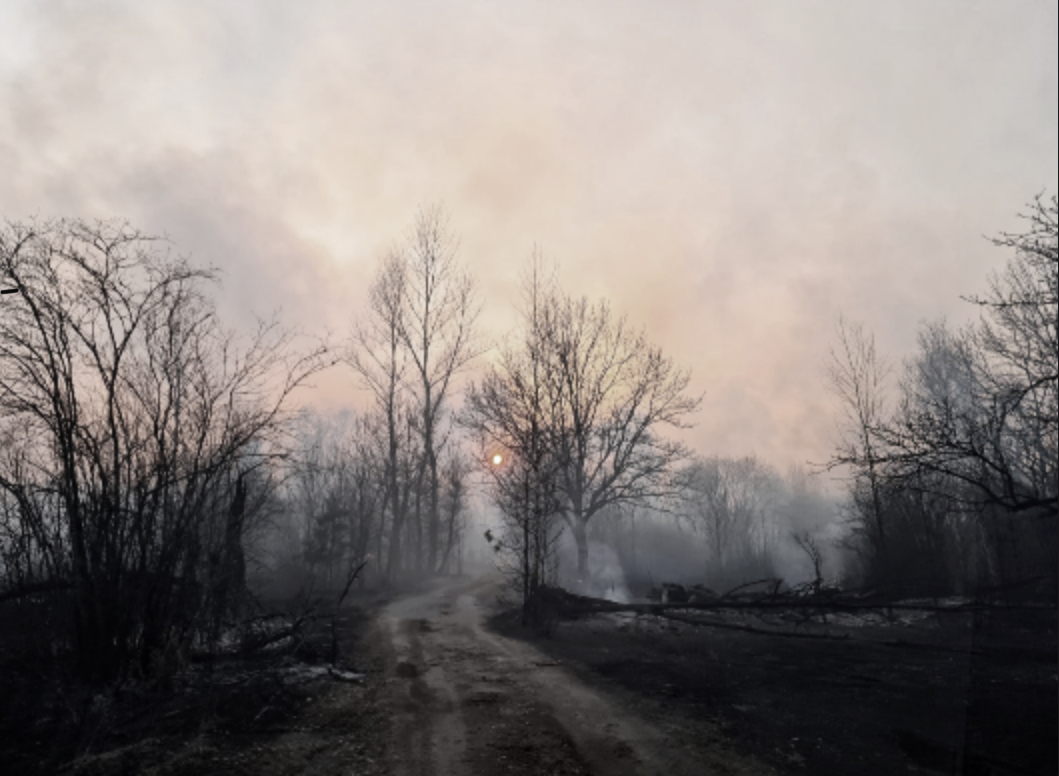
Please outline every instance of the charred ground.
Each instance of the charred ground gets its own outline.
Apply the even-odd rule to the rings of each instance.
[[[914,617],[844,619],[841,615],[794,624],[752,613],[724,612],[726,625],[776,629],[774,635],[691,625],[648,613],[608,612],[558,620],[549,636],[520,623],[520,613],[494,605],[495,594],[483,581],[453,579],[422,592],[388,598],[361,594],[336,614],[333,641],[330,617],[317,617],[290,648],[187,666],[166,689],[131,683],[105,693],[72,683],[50,658],[5,660],[0,675],[0,756],[8,773],[85,776],[245,774],[430,773],[438,741],[424,737],[420,771],[409,770],[407,734],[430,730],[444,734],[449,722],[470,733],[451,739],[446,756],[470,773],[611,773],[590,765],[599,752],[581,749],[587,727],[553,705],[579,682],[621,718],[639,718],[665,734],[673,751],[705,753],[717,772],[836,774],[951,773],[974,774],[1050,774],[1056,772],[1057,650],[1055,609],[1036,605],[996,606]],[[491,636],[472,625],[480,608]],[[350,682],[345,670],[364,675]],[[529,652],[507,645],[526,642]]]
[[[244,775],[300,773],[332,774],[353,766],[357,773],[386,773],[385,748],[388,722],[378,705],[379,665],[364,639],[380,602],[368,595],[336,612],[333,641],[330,617],[309,622],[297,638],[245,657],[225,657],[190,664],[165,688],[132,682],[104,691],[75,683],[63,666],[50,659],[9,658],[0,665],[0,757],[6,773],[28,776],[67,774],[71,776],[117,776],[125,774],[156,774],[160,776]]]
[[[1057,689],[1056,622],[1054,607],[994,607],[886,624],[844,624],[833,616],[826,626],[818,622],[785,627],[773,635],[690,625],[649,615],[603,612],[557,622],[549,635],[521,626],[519,612],[498,614],[490,623],[499,633],[532,642],[537,648],[572,668],[582,680],[607,690],[651,718],[700,720],[700,734],[769,761],[781,773],[844,774],[889,774],[911,772],[978,774],[1051,774],[1056,772]],[[729,625],[761,627],[758,617],[727,615]]]

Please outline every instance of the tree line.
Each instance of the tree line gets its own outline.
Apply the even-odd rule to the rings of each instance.
[[[71,221],[10,223],[0,231],[0,274],[19,291],[0,304],[0,603],[22,615],[27,640],[39,633],[89,680],[166,676],[194,649],[211,649],[254,606],[249,576],[274,585],[340,587],[361,564],[375,584],[391,585],[460,570],[476,479],[501,516],[501,527],[487,536],[520,593],[528,617],[536,590],[555,581],[560,535],[571,537],[577,578],[587,585],[593,573],[589,545],[639,513],[673,516],[693,527],[702,549],[704,575],[724,580],[769,570],[769,556],[782,541],[794,541],[821,576],[821,535],[782,535],[789,525],[820,525],[805,515],[825,509],[825,500],[797,477],[782,478],[760,461],[698,457],[670,433],[689,425],[702,400],[690,390],[690,376],[606,303],[567,294],[537,256],[524,277],[519,325],[473,373],[470,368],[488,349],[475,329],[480,304],[443,212],[422,210],[407,239],[383,258],[346,341],[309,344],[271,320],[244,334],[223,327],[210,291],[218,275],[173,254],[169,245],[120,223]],[[982,321],[955,333],[941,323],[926,327],[893,396],[869,334],[852,324],[841,327],[830,376],[847,414],[843,442],[831,463],[851,472],[847,547],[859,582],[904,592],[956,590],[1055,575],[1056,479],[1055,199],[1038,202],[1027,233],[999,238],[1014,256],[981,299]],[[291,395],[317,373],[342,361],[369,398],[358,413],[326,414],[296,407]]]
[[[896,592],[966,593],[991,587],[1029,586],[1054,598],[1057,590],[1057,495],[1059,491],[1059,446],[1057,440],[1059,381],[1059,259],[1057,255],[1057,199],[1040,196],[1025,215],[1026,231],[998,236],[993,242],[1010,252],[1006,267],[990,276],[985,294],[965,299],[982,313],[976,321],[956,330],[942,320],[925,324],[919,333],[917,350],[896,370],[877,352],[872,334],[859,325],[843,321],[831,358],[830,379],[844,409],[843,440],[830,465],[850,471],[849,534],[845,545],[856,555],[860,581]]]

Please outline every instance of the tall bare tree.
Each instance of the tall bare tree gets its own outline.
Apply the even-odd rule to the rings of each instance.
[[[562,504],[558,486],[558,464],[547,429],[550,421],[545,373],[547,369],[545,348],[546,306],[555,293],[553,279],[545,275],[537,255],[524,282],[521,339],[500,348],[496,361],[488,367],[485,376],[469,390],[462,421],[476,432],[487,460],[492,496],[504,517],[504,536],[488,537],[496,550],[503,552],[508,562],[507,568],[521,589],[523,622],[530,620],[534,596],[542,585],[552,582]]]
[[[883,501],[884,479],[883,464],[885,452],[877,436],[878,430],[887,419],[886,393],[890,367],[877,353],[873,335],[858,323],[852,323],[840,318],[837,331],[838,345],[832,349],[828,372],[831,386],[840,403],[843,421],[839,429],[840,439],[838,450],[829,463],[829,467],[850,466],[853,472],[853,498],[857,519],[864,524],[876,565],[886,580],[888,531]]]
[[[687,393],[690,375],[680,370],[640,332],[632,330],[623,318],[614,316],[606,302],[594,304],[548,288],[536,298],[533,324],[522,330],[514,369],[503,363],[491,367],[469,402],[478,427],[487,435],[501,440],[512,428],[538,417],[547,456],[553,461],[560,511],[577,544],[578,575],[584,578],[589,574],[587,523],[608,506],[643,502],[675,493],[673,475],[676,465],[690,455],[683,445],[659,435],[665,427],[681,428],[700,401]],[[526,369],[533,369],[533,382],[527,382]]]
[[[478,310],[470,277],[457,265],[455,240],[449,232],[445,215],[437,207],[420,212],[408,244],[392,251],[383,262],[372,287],[369,318],[358,323],[347,359],[373,393],[376,405],[386,419],[387,443],[388,510],[391,520],[388,567],[393,575],[399,572],[403,555],[402,538],[406,533],[411,540],[415,570],[437,571],[444,551],[441,546],[443,484],[440,462],[447,439],[446,424],[457,375],[478,353],[472,333]],[[410,466],[411,476],[401,477]]]
[[[649,344],[643,333],[630,329],[625,319],[612,314],[609,305],[560,295],[550,303],[544,344],[550,415],[547,431],[550,444],[557,458],[564,513],[577,545],[578,575],[583,578],[589,574],[586,529],[589,520],[606,507],[662,499],[676,492],[672,473],[690,454],[684,445],[659,434],[665,427],[684,428],[701,401],[687,392],[690,374],[678,369],[660,349]]]
[[[452,396],[454,376],[480,353],[474,341],[474,324],[479,311],[471,278],[456,262],[456,240],[449,231],[445,214],[439,207],[420,211],[408,249],[404,257],[403,313],[400,317],[400,335],[413,367],[412,390],[416,404],[417,428],[422,438],[422,454],[417,477],[425,491],[427,535],[426,567],[432,572],[438,569],[441,522],[440,499],[442,484],[439,469],[440,452],[444,443],[443,426]]]
[[[376,409],[382,417],[385,451],[383,459],[387,511],[389,515],[389,542],[387,551],[386,574],[391,579],[399,574],[402,557],[402,538],[409,509],[409,489],[402,486],[403,464],[408,458],[406,424],[408,401],[405,378],[408,367],[408,358],[404,343],[404,303],[407,278],[405,263],[399,254],[391,253],[381,264],[370,290],[369,315],[356,323],[346,358],[372,394]]]

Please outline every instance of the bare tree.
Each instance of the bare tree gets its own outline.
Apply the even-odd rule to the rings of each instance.
[[[372,394],[376,409],[382,417],[384,438],[383,475],[385,479],[386,505],[389,515],[389,543],[387,552],[386,575],[392,579],[399,573],[402,558],[401,540],[408,514],[410,490],[402,485],[402,471],[407,460],[407,427],[408,399],[404,382],[408,361],[403,339],[404,296],[407,279],[405,264],[399,255],[391,254],[382,263],[370,290],[369,317],[357,322],[346,358]]]
[[[470,402],[478,427],[499,440],[517,424],[540,418],[539,432],[554,468],[561,513],[577,543],[578,573],[583,579],[589,574],[586,526],[591,518],[609,506],[644,502],[675,493],[674,470],[689,454],[684,446],[659,435],[663,427],[685,427],[687,417],[697,408],[700,400],[687,394],[689,375],[677,369],[661,350],[650,345],[642,333],[631,330],[623,318],[613,316],[607,303],[590,304],[587,299],[574,299],[554,289],[540,289],[534,300],[532,323],[524,329],[512,363],[491,368]],[[532,382],[525,373],[532,368]]]
[[[555,584],[558,571],[558,545],[563,526],[560,520],[554,490],[540,466],[535,469],[532,460],[513,455],[509,460],[491,465],[491,494],[502,515],[502,530],[497,536],[486,530],[486,537],[499,557],[499,566],[519,592],[522,602],[522,624],[534,621],[541,625],[538,596],[546,586]]]
[[[535,256],[530,273],[523,283],[522,335],[515,345],[504,346],[479,383],[470,387],[462,422],[477,433],[486,457],[493,498],[505,519],[504,536],[486,538],[507,560],[506,568],[520,588],[524,624],[534,617],[533,602],[541,586],[554,581],[556,550],[560,526],[557,522],[562,506],[558,485],[558,462],[550,445],[548,401],[544,341],[546,320],[545,307],[554,292],[551,279],[544,275],[539,258]]]
[[[422,438],[422,456],[417,473],[420,486],[425,488],[427,536],[426,567],[432,572],[438,569],[441,522],[440,504],[442,483],[439,468],[439,454],[444,441],[442,431],[455,375],[480,353],[473,339],[473,327],[479,311],[471,278],[457,265],[455,240],[448,230],[446,217],[439,207],[420,211],[408,250],[404,257],[403,313],[399,318],[401,339],[413,367],[412,391],[416,405],[417,429]]]
[[[376,406],[385,418],[387,442],[386,469],[390,532],[388,574],[398,575],[405,550],[412,549],[415,570],[437,571],[443,550],[441,546],[443,482],[440,462],[448,436],[446,424],[456,376],[478,352],[473,340],[473,326],[478,310],[470,277],[457,265],[454,239],[448,232],[445,216],[439,208],[421,211],[407,246],[393,251],[383,262],[372,288],[369,318],[358,323],[347,358],[374,396]],[[411,540],[411,548],[402,545],[406,533]]]
[[[853,473],[853,500],[856,520],[862,522],[876,565],[884,580],[888,580],[887,526],[883,504],[883,465],[885,454],[876,432],[887,419],[885,403],[886,383],[891,368],[877,354],[873,335],[860,325],[840,318],[838,325],[838,345],[832,349],[828,373],[832,389],[840,402],[843,419],[838,450],[829,463],[829,467],[849,466]]]
[[[468,480],[473,466],[460,447],[449,451],[442,465],[442,480],[440,514],[445,535],[444,540],[444,548],[441,552],[438,567],[440,571],[449,572],[454,554],[457,573],[462,573],[462,551],[467,522],[469,484]]]
[[[613,318],[607,304],[561,297],[553,301],[545,340],[550,416],[548,428],[549,440],[559,462],[560,488],[564,496],[564,513],[577,544],[579,577],[588,575],[586,525],[592,517],[608,506],[662,499],[676,492],[672,476],[677,464],[688,458],[688,450],[680,443],[659,436],[662,427],[686,428],[686,418],[699,406],[699,398],[688,396],[689,373],[678,370],[660,349],[650,346],[642,333],[630,330],[623,318]]]
[[[0,232],[0,272],[12,278],[22,293],[0,307],[0,435],[13,442],[0,461],[0,485],[6,515],[21,527],[30,554],[49,558],[34,567],[67,580],[75,597],[74,641],[82,673],[97,679],[110,679],[135,666],[147,672],[159,654],[185,647],[210,613],[224,610],[216,598],[233,596],[240,583],[241,539],[247,520],[247,472],[267,459],[286,421],[285,403],[293,390],[324,365],[322,348],[296,355],[290,348],[292,335],[267,322],[244,344],[221,326],[205,288],[214,275],[168,255],[162,244],[122,224],[58,221],[9,225]]]
[[[812,587],[815,592],[819,592],[823,581],[822,571],[823,567],[823,553],[815,537],[808,531],[791,531],[791,537],[797,547],[806,554],[813,568],[814,577],[812,583]]]

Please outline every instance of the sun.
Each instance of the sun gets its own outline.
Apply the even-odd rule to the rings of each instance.
[[[499,453],[495,453],[492,457],[491,461],[494,466],[499,466],[503,463],[504,459],[503,455]]]

